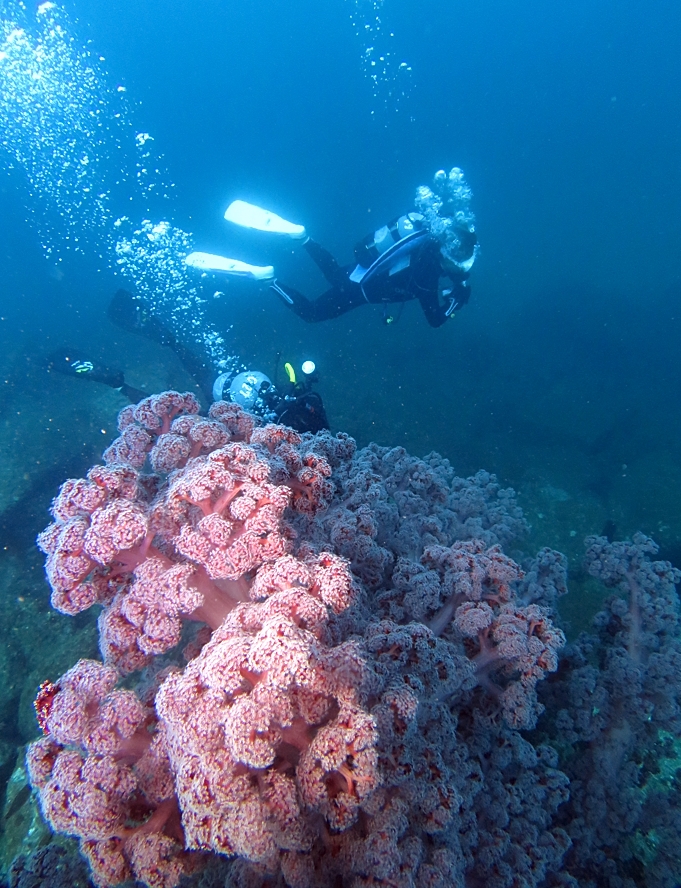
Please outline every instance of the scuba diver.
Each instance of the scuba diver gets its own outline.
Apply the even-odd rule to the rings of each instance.
[[[216,378],[212,389],[213,400],[230,400],[238,404],[246,410],[269,420],[289,426],[299,432],[315,432],[330,428],[321,396],[311,387],[318,379],[314,362],[307,360],[301,364],[302,378],[298,380],[293,366],[287,361],[284,365],[286,383],[275,386],[262,371],[242,371],[235,376],[225,372]]]
[[[383,304],[385,323],[393,322],[388,306],[417,298],[430,326],[439,327],[470,299],[469,275],[478,251],[473,215],[469,208],[471,192],[460,169],[455,167],[448,174],[442,170],[435,174],[433,189],[425,186],[418,187],[415,204],[417,211],[404,214],[376,231],[355,247],[355,263],[343,266],[323,247],[308,236],[305,228],[264,209],[240,200],[232,202],[225,213],[226,220],[239,226],[269,232],[300,241],[331,286],[315,300],[310,300],[293,288],[278,281],[271,266],[253,266],[238,260],[201,252],[193,252],[184,259],[188,265],[202,271],[268,281],[271,289],[304,321],[317,322],[337,317],[363,304]]]
[[[299,380],[291,363],[284,364],[286,378],[284,383],[277,386],[261,371],[245,371],[238,373],[221,373],[216,380],[214,368],[176,339],[173,333],[157,317],[145,310],[143,303],[126,290],[120,289],[115,294],[107,310],[109,320],[126,331],[141,335],[173,350],[188,373],[195,381],[207,401],[230,400],[265,420],[285,424],[300,432],[315,432],[330,428],[321,396],[311,387],[318,379],[314,363],[306,360],[301,366],[302,376]],[[119,391],[134,404],[149,394],[126,384],[122,370],[109,368],[94,362],[77,349],[60,348],[48,357],[48,371],[101,383]]]

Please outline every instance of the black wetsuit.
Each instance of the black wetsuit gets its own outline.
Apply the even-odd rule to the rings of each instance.
[[[433,327],[441,326],[450,316],[453,304],[457,309],[468,301],[470,290],[467,284],[468,273],[443,272],[439,244],[429,237],[411,252],[409,266],[391,276],[386,271],[376,275],[362,287],[349,278],[356,265],[341,266],[327,250],[311,239],[305,243],[305,248],[332,287],[312,302],[296,290],[277,281],[274,286],[300,318],[309,322],[322,321],[337,317],[367,302],[374,304],[400,303],[412,299],[418,299],[429,324]],[[440,302],[439,282],[445,276],[453,283],[450,297],[444,305]]]

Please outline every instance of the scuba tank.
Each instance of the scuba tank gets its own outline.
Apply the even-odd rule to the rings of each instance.
[[[409,266],[411,259],[411,252],[430,235],[426,227],[424,218],[421,214],[412,212],[396,218],[386,225],[380,228],[357,244],[355,248],[355,257],[358,264],[350,276],[350,280],[360,284],[365,299],[369,302],[364,286],[378,274],[386,272],[390,275],[395,274]]]

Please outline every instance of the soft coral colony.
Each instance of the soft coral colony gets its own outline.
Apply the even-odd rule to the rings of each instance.
[[[152,888],[171,888],[221,854],[230,858],[234,884],[312,886],[478,886],[579,884],[560,872],[580,838],[568,816],[569,780],[552,745],[537,740],[540,680],[556,671],[564,637],[553,621],[552,602],[565,588],[565,559],[545,549],[523,570],[501,551],[526,528],[512,495],[485,472],[463,481],[435,454],[423,460],[373,445],[361,450],[345,435],[301,435],[283,426],[260,425],[237,407],[219,401],[204,418],[193,396],[167,392],[125,409],[119,417],[120,436],[84,479],[66,481],[52,505],[53,522],[40,536],[54,607],[71,615],[98,604],[101,661],[81,660],[63,676],[42,686],[35,707],[44,736],[29,746],[27,765],[45,817],[55,831],[78,837],[97,886],[114,886],[133,878]],[[574,670],[556,677],[551,694],[573,678],[584,683],[587,654],[578,653]],[[603,540],[592,545],[593,573],[609,553]],[[666,576],[667,611],[679,612],[669,570]],[[586,729],[579,721],[570,728],[578,741]],[[646,617],[637,601],[638,629]],[[644,638],[634,654],[646,658]]]

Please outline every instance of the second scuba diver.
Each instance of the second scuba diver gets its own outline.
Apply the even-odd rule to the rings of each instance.
[[[330,428],[321,395],[312,388],[317,379],[314,363],[307,361],[302,363],[300,377],[290,363],[284,363],[285,381],[277,381],[278,359],[274,374],[276,385],[261,371],[246,370],[236,373],[221,373],[215,378],[215,369],[209,360],[200,356],[184,345],[160,319],[146,311],[143,302],[126,290],[119,288],[108,307],[107,316],[112,323],[128,332],[137,334],[173,350],[188,373],[194,380],[208,403],[221,400],[233,401],[266,421],[283,423],[300,432],[316,432]],[[134,404],[149,394],[127,384],[122,369],[108,367],[93,361],[79,349],[61,348],[52,352],[47,361],[48,372],[56,372],[73,378],[101,383],[120,392]]]

